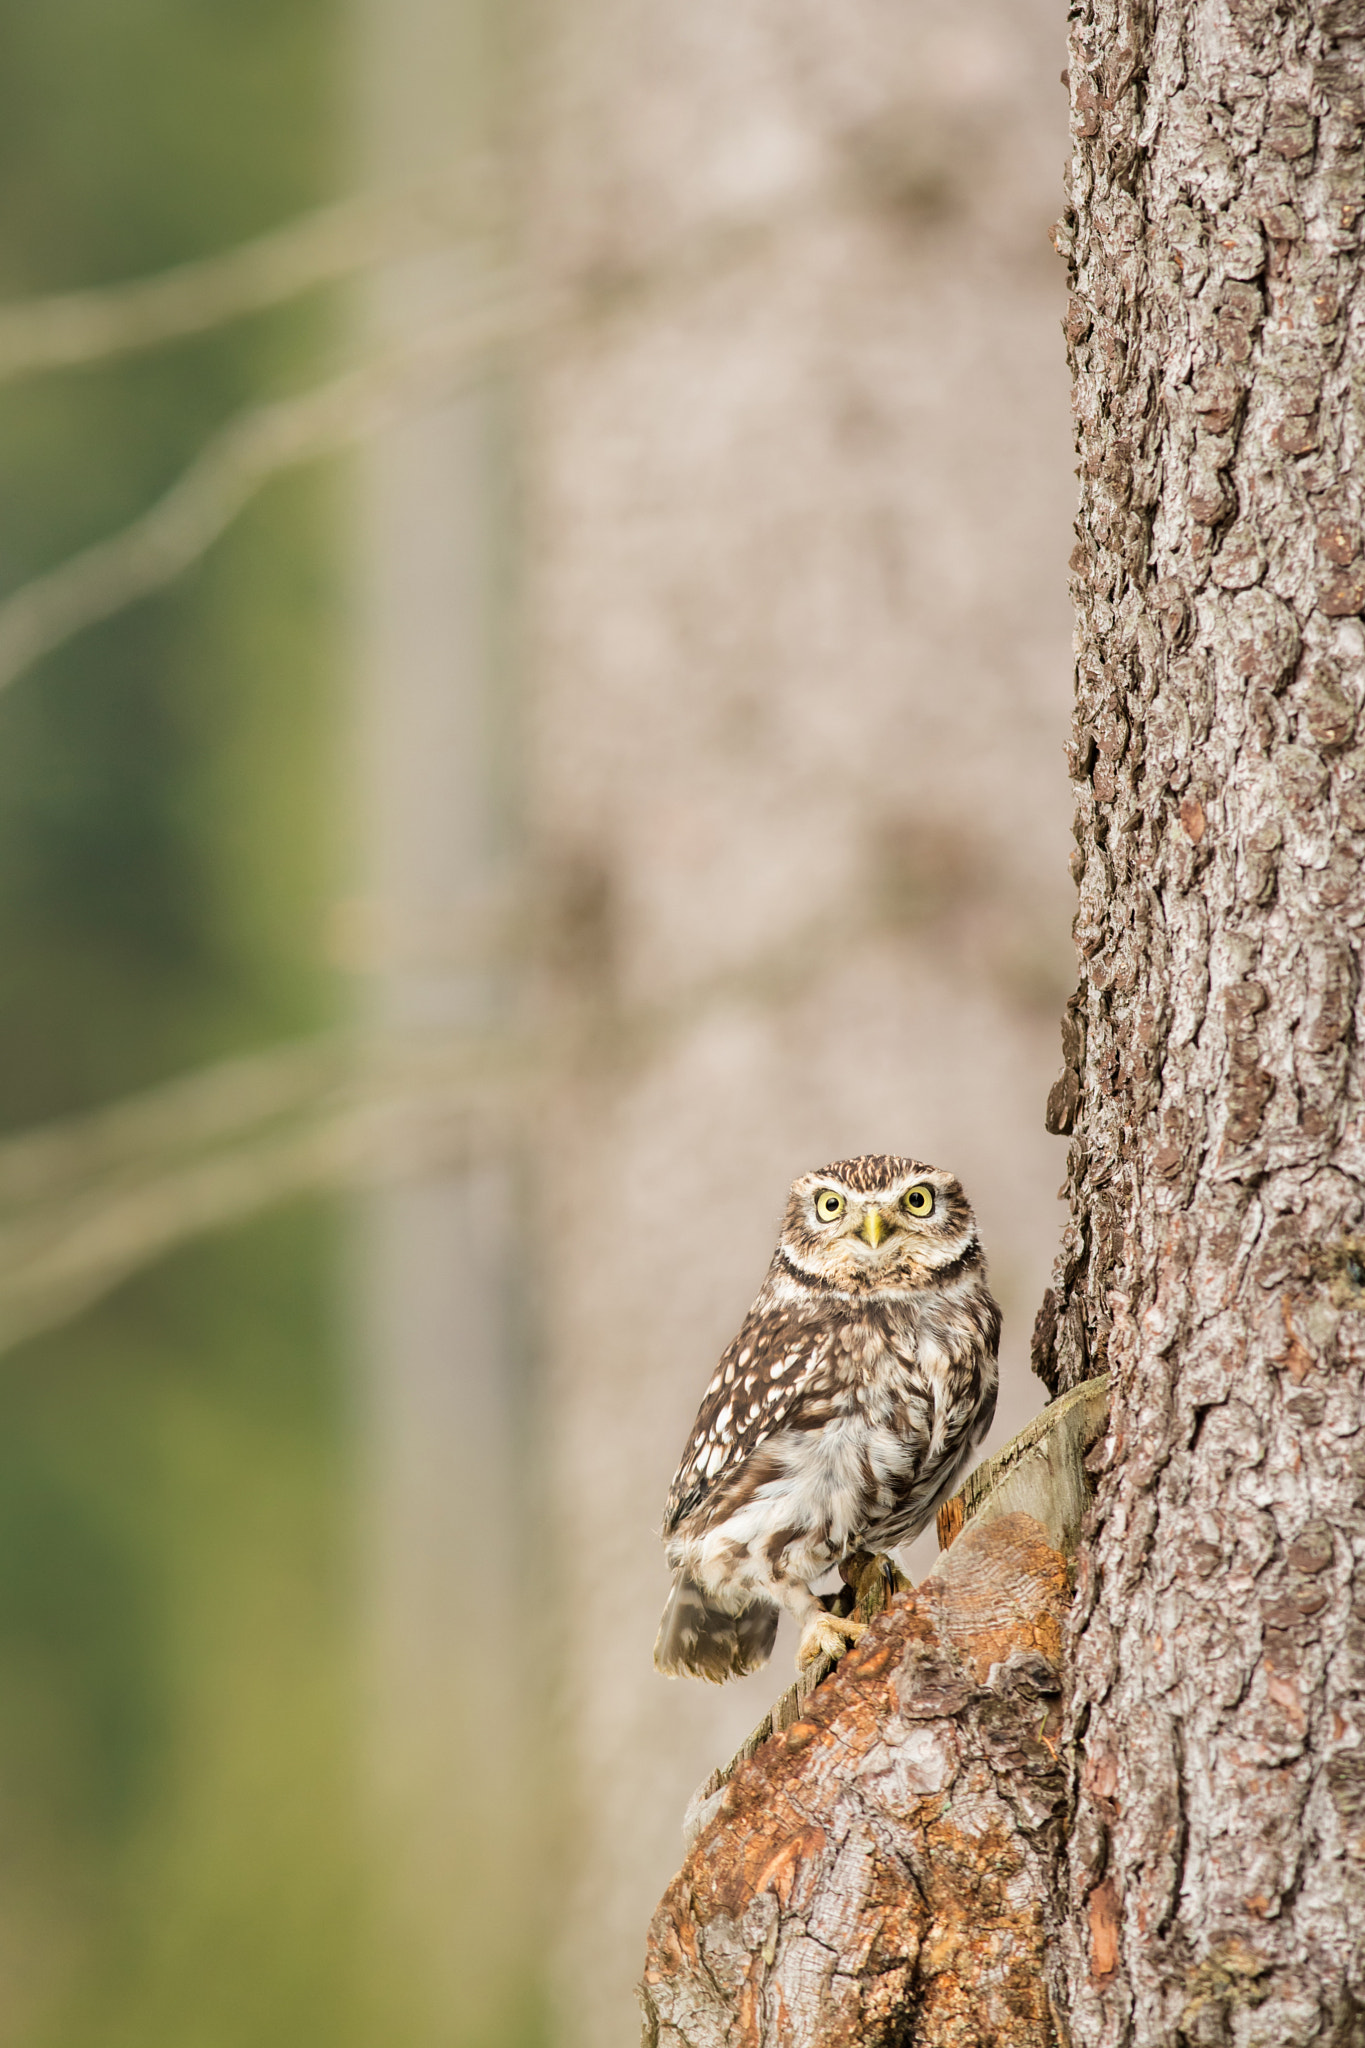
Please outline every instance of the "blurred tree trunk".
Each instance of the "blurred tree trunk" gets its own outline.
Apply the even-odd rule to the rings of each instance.
[[[1073,273],[1069,321],[1082,492],[1076,551],[1077,705],[1072,756],[1082,979],[1064,1017],[1065,1070],[1049,1101],[1050,1127],[1070,1134],[1070,1227],[1035,1333],[1035,1367],[1054,1393],[1110,1372],[1113,1408],[1079,1572],[1060,1743],[1071,1785],[1048,1965],[1053,2000],[1030,2023],[1079,2047],[1365,2042],[1365,1586],[1352,1604],[1365,1475],[1365,1119],[1356,1044],[1365,750],[1353,745],[1365,666],[1359,453],[1365,372],[1360,265],[1365,8],[1359,0],[1087,0],[1072,13],[1069,78],[1075,140],[1070,207],[1056,235]],[[840,1926],[837,1879],[822,1899],[836,1983],[857,1979],[867,1915]],[[886,2038],[938,2040],[922,1950]],[[783,2039],[784,2010],[750,1973],[730,2039]],[[680,1957],[705,1934],[704,1835],[676,1925]],[[903,1672],[879,1729],[885,1757],[912,1743]],[[979,2006],[960,2039],[1013,2041],[1023,2022]],[[801,2038],[833,2044],[844,2022],[828,2000]],[[1001,1851],[1026,1866],[1030,1822],[1015,1801],[1017,1830]],[[762,1870],[742,1904],[758,1927]]]
[[[531,1601],[519,1599],[520,1627],[470,1669],[488,1629],[471,1621],[477,1588],[498,1585],[509,1601],[530,1583],[521,1535],[530,1525],[522,1334],[517,1313],[514,1162],[490,1147],[468,1161],[435,1158],[365,1200],[357,1246],[366,1370],[363,1416],[369,1500],[364,1569],[371,1628],[369,1695],[380,1938],[421,2042],[456,2048],[523,2037],[540,1993],[527,1930],[536,1923],[535,1847],[541,1829],[534,1708],[538,1645]],[[373,437],[361,458],[357,582],[363,691],[356,755],[363,768],[365,889],[350,908],[352,961],[367,972],[368,1016],[377,1029],[439,1049],[506,1028],[514,997],[504,964],[480,938],[509,896],[516,852],[508,743],[509,460],[505,394],[489,381],[440,396]],[[469,244],[403,252],[377,270],[363,310],[380,346],[434,327],[471,302],[498,261],[500,222],[486,162],[512,87],[509,21],[487,0],[365,0],[357,14],[360,138],[365,171],[380,191],[458,172],[478,231]]]
[[[1052,1127],[1070,1132],[1070,1228],[1035,1338],[1036,1367],[1054,1391],[1111,1371],[1111,1427],[1073,1621],[1070,1716],[1074,1787],[1059,1968],[1075,2044],[1360,2042],[1365,2032],[1365,1583],[1352,1607],[1353,1554],[1364,1542],[1365,1247],[1360,1240],[1365,1140],[1357,1035],[1365,751],[1353,745],[1365,663],[1359,461],[1365,350],[1360,269],[1363,8],[1358,0],[1089,0],[1072,12],[1069,71],[1075,143],[1069,211],[1056,236],[1073,269],[1069,322],[1082,496],[1076,543],[1077,705],[1072,756],[1081,981],[1063,1022],[1066,1070],[1049,1103]]]

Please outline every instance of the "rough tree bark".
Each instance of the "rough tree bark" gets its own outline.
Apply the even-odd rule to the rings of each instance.
[[[1365,675],[1361,444],[1365,429],[1365,310],[1359,242],[1365,191],[1365,0],[1078,0],[1071,17],[1072,201],[1055,237],[1073,272],[1069,318],[1081,487],[1076,549],[1077,709],[1072,748],[1081,981],[1063,1019],[1064,1072],[1049,1101],[1049,1126],[1070,1136],[1070,1225],[1034,1337],[1035,1367],[1054,1394],[1107,1372],[1112,1406],[1078,1571],[1057,1737],[1067,1790],[1057,1817],[1027,1813],[1017,1780],[979,1735],[989,1684],[928,1595],[894,1604],[900,1718],[884,1703],[877,1739],[903,1741],[916,1627],[978,1688],[957,1712],[954,1757],[995,1804],[1006,1881],[1049,1891],[1050,1938],[1028,1948],[1052,1995],[980,2001],[960,2032],[933,2031],[922,1963],[888,2029],[840,2034],[830,1999],[792,2031],[780,2001],[741,2010],[738,1975],[729,1998],[727,2042],[1058,2040],[1079,2048],[1365,2044],[1365,1571],[1365,1106],[1359,1062],[1365,750],[1354,743]],[[660,1983],[716,1916],[703,1835],[655,1930]],[[905,1948],[923,1956],[932,1904],[914,1845],[901,1847]],[[721,1861],[791,1788],[774,1753],[766,1786],[745,1780]],[[859,1665],[824,1689],[831,1754],[856,1722]],[[758,1870],[742,1909],[763,1918]],[[1007,1912],[983,1880],[982,1914]],[[923,1823],[903,1800],[896,1827]]]
[[[1054,1390],[1104,1369],[1112,1376],[1112,1425],[1073,1617],[1068,1721],[1075,1783],[1058,1959],[1075,2043],[1358,2043],[1365,2039],[1365,1623],[1362,1396],[1365,1385],[1365,1131],[1358,1049],[1365,754],[1354,742],[1365,668],[1360,456],[1365,403],[1365,314],[1360,255],[1365,6],[1353,0],[1084,0],[1072,10],[1069,75],[1075,140],[1069,210],[1056,234],[1074,276],[1069,319],[1081,488],[1076,550],[1077,710],[1072,751],[1081,982],[1064,1019],[1066,1070],[1049,1104],[1053,1127],[1070,1131],[1070,1227],[1034,1342],[1036,1367]]]

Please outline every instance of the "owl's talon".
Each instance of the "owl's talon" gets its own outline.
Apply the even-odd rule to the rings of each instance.
[[[797,1654],[798,1671],[824,1656],[836,1662],[865,1631],[867,1624],[852,1617],[841,1617],[822,1610],[808,1621],[802,1631]]]

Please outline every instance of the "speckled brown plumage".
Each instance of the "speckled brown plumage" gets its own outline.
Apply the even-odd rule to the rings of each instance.
[[[788,1607],[803,1628],[797,1661],[836,1651],[857,1626],[825,1614],[812,1583],[853,1549],[887,1549],[918,1534],[988,1428],[995,1402],[999,1322],[970,1205],[952,1174],[905,1156],[865,1155],[804,1174],[791,1188],[779,1244],[758,1297],[712,1378],[668,1498],[663,1535],[675,1577],[654,1653],[660,1670],[721,1680],[761,1664],[770,1653],[780,1606]]]

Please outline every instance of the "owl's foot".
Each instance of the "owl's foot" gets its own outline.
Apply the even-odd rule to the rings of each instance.
[[[797,1652],[798,1671],[824,1656],[836,1662],[865,1631],[866,1623],[850,1616],[839,1616],[820,1609],[809,1617],[802,1629]]]

